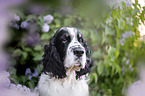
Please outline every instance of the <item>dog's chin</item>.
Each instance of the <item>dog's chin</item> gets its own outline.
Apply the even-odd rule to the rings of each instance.
[[[67,70],[70,71],[80,71],[81,67],[82,68],[84,67],[80,65],[83,65],[79,62],[77,62],[72,65],[74,66],[68,67],[67,66]]]

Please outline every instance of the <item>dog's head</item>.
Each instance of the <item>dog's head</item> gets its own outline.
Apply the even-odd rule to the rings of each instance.
[[[59,29],[58,29],[54,36],[51,38],[50,43],[49,45],[45,45],[44,50],[44,59],[43,57],[44,71],[46,73],[48,73],[57,78],[65,78],[66,76],[66,71],[70,69],[76,71],[76,78],[78,78],[81,76],[91,72],[92,63],[91,60],[91,52],[90,48],[87,44],[81,32],[77,28],[69,27],[64,27]]]

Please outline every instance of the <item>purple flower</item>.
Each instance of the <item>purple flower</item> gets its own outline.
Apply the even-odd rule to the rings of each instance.
[[[27,45],[28,46],[32,46],[38,43],[39,41],[40,43],[40,34],[36,33],[37,34],[28,33],[26,37],[25,36],[25,41]]]
[[[38,75],[37,68],[35,68],[34,70],[34,74],[33,72],[32,76],[37,77]]]
[[[10,81],[8,77],[9,77],[9,73],[5,71],[1,71],[0,74],[0,87],[2,88],[3,87],[7,87],[5,88],[9,87],[10,83]]]
[[[29,92],[30,92],[30,88],[28,88],[25,86],[23,86],[23,90]]]
[[[30,75],[29,74],[29,78],[28,76],[29,80],[32,80],[30,79],[34,76]]]
[[[131,72],[134,71],[134,68],[131,68],[130,70]]]
[[[131,26],[133,26],[133,22],[131,22]]]
[[[127,66],[128,65],[130,60],[128,59],[126,62]]]
[[[54,19],[52,15],[47,15],[43,17],[44,21],[46,24],[50,24],[53,19]]]
[[[132,1],[127,0],[123,0],[126,4],[126,6],[132,6],[133,5]]]
[[[121,35],[123,36],[121,37],[126,38],[131,36],[130,32],[126,32]]]
[[[28,27],[29,23],[27,21],[23,21],[21,24],[21,28],[25,29],[26,28]]]
[[[44,23],[44,25],[42,27],[42,32],[48,32],[50,28],[48,24]]]
[[[120,41],[121,46],[122,45],[123,46],[124,45],[123,40],[122,38]]]
[[[16,14],[14,14],[14,21],[20,21],[20,17]]]
[[[19,25],[14,22],[12,22],[11,21],[10,26],[16,29],[19,29]]]
[[[34,90],[35,94],[38,90],[38,87],[35,87]]]
[[[31,68],[27,68],[25,72],[25,76],[30,75],[32,73],[30,69]]]

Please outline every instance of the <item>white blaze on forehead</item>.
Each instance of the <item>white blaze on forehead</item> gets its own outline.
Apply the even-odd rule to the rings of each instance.
[[[77,40],[77,29],[70,27],[67,28],[67,29],[69,33],[70,34],[72,39]]]

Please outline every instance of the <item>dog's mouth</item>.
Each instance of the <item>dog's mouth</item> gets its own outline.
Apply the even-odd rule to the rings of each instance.
[[[72,71],[70,70],[80,71],[80,70],[82,67],[80,62],[76,62],[74,65],[66,69],[68,70]]]

